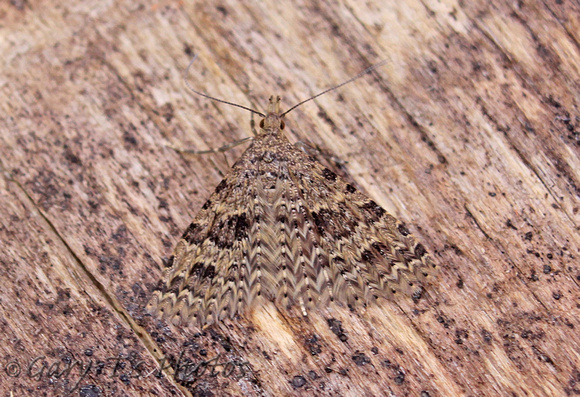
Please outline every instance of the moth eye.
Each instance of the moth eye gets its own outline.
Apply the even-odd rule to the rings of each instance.
[[[283,120],[281,120],[280,124],[280,128],[281,130],[285,128],[285,124]]]
[[[262,119],[259,124],[260,128],[264,128],[265,123],[264,125],[264,119]]]

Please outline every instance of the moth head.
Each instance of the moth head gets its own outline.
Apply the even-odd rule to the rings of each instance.
[[[280,130],[284,129],[285,125],[283,118],[284,118],[284,115],[280,113],[280,102],[281,98],[278,96],[271,96],[269,99],[269,103],[267,109],[265,117],[261,120],[259,125],[262,130],[274,132]]]
[[[274,130],[278,129],[282,130],[286,127],[285,126],[284,120],[280,117],[276,119],[271,120],[273,119],[268,120],[268,117],[265,118],[261,120],[259,125],[261,129],[266,130]]]

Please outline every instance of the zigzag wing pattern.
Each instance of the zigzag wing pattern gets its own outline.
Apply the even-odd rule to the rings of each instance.
[[[226,317],[232,317],[243,307],[253,300],[256,293],[257,284],[256,273],[248,259],[249,243],[249,235],[252,229],[252,221],[255,217],[254,207],[256,168],[248,166],[243,156],[229,174],[222,181],[182,236],[175,249],[162,278],[147,307],[150,312],[157,313],[164,319],[172,320],[176,324],[191,322],[200,325],[210,324]]]
[[[297,185],[291,176],[291,171],[295,164],[289,154],[293,147],[285,138],[278,136],[270,136],[262,139],[249,149],[252,157],[260,159],[255,188],[254,215],[248,240],[248,260],[258,279],[257,295],[261,295],[283,306],[299,305],[305,315],[307,307],[328,299],[332,293],[332,280],[327,270],[328,264],[328,254],[321,249],[321,237],[313,226],[310,216],[301,196],[301,187]]]
[[[206,326],[244,311],[262,296],[284,307],[298,305],[305,316],[308,309],[335,300],[352,305],[362,301],[366,303],[378,297],[389,297],[400,290],[411,293],[421,290],[423,281],[435,269],[435,265],[423,246],[416,242],[404,225],[351,185],[289,143],[279,130],[258,136],[219,185],[178,242],[164,275],[148,306],[149,310],[176,323],[193,323],[200,326]]]
[[[264,280],[262,284],[269,298],[284,306],[299,305],[303,313],[306,314],[306,307],[325,301],[332,296],[332,280],[328,268],[328,253],[321,249],[321,237],[313,226],[311,219],[300,193],[301,189],[291,178],[288,160],[283,154],[278,153],[277,163],[278,167],[258,182],[256,209],[258,215],[259,245],[262,257],[258,263]]]
[[[324,251],[329,252],[334,294],[339,299],[345,299],[350,305],[360,300],[368,301],[378,296],[389,297],[394,293],[401,291],[409,293],[418,292],[426,278],[435,271],[436,266],[422,244],[418,243],[403,224],[374,202],[327,168],[296,149],[292,153],[301,164],[307,164],[308,172],[303,172],[301,167],[292,172],[297,182],[302,188],[304,199],[320,237]]]

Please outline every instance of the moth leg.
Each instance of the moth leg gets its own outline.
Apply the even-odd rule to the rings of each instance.
[[[295,146],[304,152],[309,155],[320,155],[340,166],[343,166],[349,162],[333,155],[322,149],[318,145],[314,146],[313,144],[303,141],[299,141],[295,143]]]
[[[218,148],[214,148],[206,150],[197,150],[181,147],[183,146],[170,144],[165,144],[165,146],[182,153],[197,154],[222,153],[224,153],[232,148],[248,141],[254,139],[254,137],[248,137],[232,142]]]
[[[250,126],[253,136],[257,137],[258,136],[258,132],[256,128],[256,123],[254,118],[255,114],[254,112],[251,112]],[[244,92],[247,96],[251,96],[249,88],[247,84]],[[250,99],[250,104],[252,108],[256,108],[255,103],[251,100]]]
[[[254,113],[251,113],[251,117],[250,124],[251,130],[254,136],[257,136],[258,134],[258,133],[255,127]]]

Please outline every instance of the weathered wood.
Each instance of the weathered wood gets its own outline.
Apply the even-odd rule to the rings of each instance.
[[[2,73],[0,77],[0,281],[1,395],[64,395],[77,384],[89,395],[479,395],[571,395],[580,392],[579,280],[580,64],[580,7],[577,2],[455,2],[451,1],[333,2],[183,2],[5,2],[0,10]],[[305,319],[269,304],[235,321],[226,321],[200,333],[188,328],[166,326],[144,313],[143,307],[162,270],[162,261],[228,168],[222,156],[181,156],[163,144],[181,143],[201,149],[219,146],[250,135],[248,113],[189,94],[184,86],[181,73],[195,52],[200,55],[189,79],[197,88],[230,101],[263,109],[270,94],[281,94],[287,107],[352,75],[386,56],[390,63],[357,82],[295,110],[286,118],[290,140],[309,140],[348,162],[344,169],[372,198],[409,225],[442,267],[436,281],[417,305],[405,297],[354,312],[334,304]],[[129,360],[113,374],[115,362],[106,358],[123,356],[145,361],[149,373],[163,355],[177,360],[181,351],[196,364],[218,357],[233,374],[212,376],[208,368],[189,383],[175,381],[187,368],[168,369],[165,377],[132,377]],[[26,367],[41,355],[32,370],[75,359],[94,366],[83,379],[76,368],[62,377],[28,376]],[[225,155],[231,165],[245,148],[237,146]],[[17,361],[22,372],[9,377]]]

